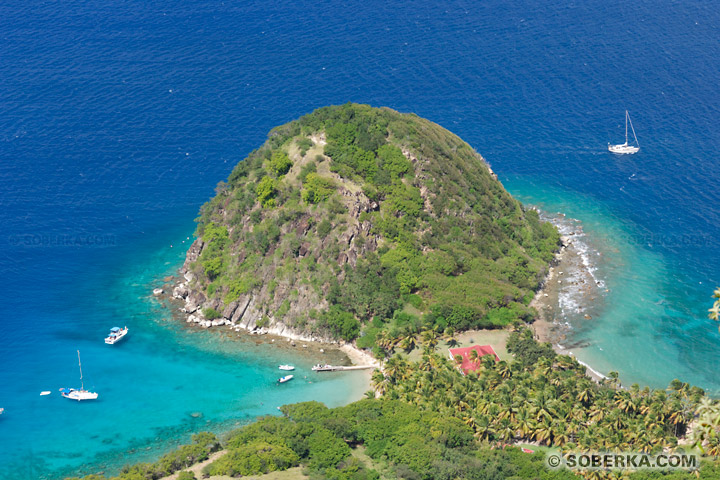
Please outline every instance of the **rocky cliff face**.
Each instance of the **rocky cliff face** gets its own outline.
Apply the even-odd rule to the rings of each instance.
[[[377,326],[409,303],[444,327],[469,328],[512,315],[527,315],[526,305],[558,243],[557,233],[507,194],[481,156],[449,131],[415,116],[359,105],[324,108],[272,131],[267,142],[237,165],[227,182],[219,183],[216,196],[201,211],[196,239],[190,248],[172,296],[183,301],[188,320],[207,327],[221,324],[306,339],[352,340],[373,317]]]
[[[189,249],[172,292],[173,298],[185,301],[183,312],[188,315],[187,321],[208,328],[215,326],[226,325],[253,332],[266,333],[302,340],[336,343],[337,339],[330,337],[326,333],[314,332],[310,329],[289,326],[271,313],[272,307],[279,310],[283,301],[288,298],[292,286],[289,282],[278,285],[273,292],[269,292],[269,278],[264,278],[265,282],[257,291],[245,294],[234,300],[226,303],[219,297],[207,298],[193,270],[197,270],[198,261],[206,244],[201,238],[196,238]],[[319,245],[309,241],[301,243],[297,253],[297,259],[319,257],[324,249],[336,244],[341,248],[335,260],[338,266],[349,265],[354,268],[359,257],[376,250],[381,239],[379,235],[371,233],[371,222],[359,220],[361,214],[377,210],[379,206],[377,202],[371,201],[360,192],[353,192],[341,187],[336,192],[347,210],[348,220],[347,228],[333,236],[327,236]],[[326,309],[329,304],[317,292],[304,285],[295,285],[295,297],[285,315],[293,320],[307,315],[308,311]],[[293,232],[302,238],[308,234],[311,215],[286,225],[282,233],[286,235]],[[208,319],[205,314],[210,308],[221,314],[219,318]],[[358,245],[353,241],[363,235],[364,241]],[[279,300],[274,302],[268,300],[272,296]],[[262,318],[269,313],[266,320]]]

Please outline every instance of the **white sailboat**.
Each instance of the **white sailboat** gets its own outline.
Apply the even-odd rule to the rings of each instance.
[[[89,400],[98,399],[98,393],[88,391],[84,389],[84,385],[81,365],[79,349],[78,352],[78,358],[80,374],[81,384],[81,389],[67,388],[61,388],[60,391],[63,397],[79,401],[84,400]]]
[[[633,126],[629,116],[629,113],[626,109],[625,122],[625,143],[617,145],[608,145],[608,150],[613,153],[620,154],[633,154],[639,152],[639,143],[636,136]],[[628,124],[629,122],[634,139],[634,145],[629,144],[628,137]]]

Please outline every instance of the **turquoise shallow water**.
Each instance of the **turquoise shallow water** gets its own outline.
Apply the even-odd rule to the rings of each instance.
[[[593,314],[591,319],[585,319],[583,314],[571,311],[558,314],[555,322],[569,324],[562,346],[600,373],[618,371],[623,384],[637,383],[664,389],[674,377],[708,389],[712,393],[719,393],[714,384],[715,369],[709,358],[715,358],[713,329],[705,314],[706,306],[700,302],[689,312],[686,304],[673,302],[671,296],[681,296],[687,285],[682,282],[680,272],[675,272],[667,259],[653,247],[654,237],[648,235],[631,222],[621,217],[613,210],[613,206],[588,195],[521,176],[504,178],[505,187],[517,198],[550,213],[562,212],[569,220],[576,219],[584,232],[582,243],[587,249],[589,265],[602,285],[590,307]],[[694,326],[706,330],[706,335],[689,336],[689,332]]]
[[[0,462],[12,478],[42,478],[74,473],[113,472],[126,463],[152,459],[176,445],[188,441],[191,433],[208,430],[220,433],[261,415],[277,414],[277,407],[286,403],[320,399],[329,406],[341,405],[361,396],[364,390],[361,372],[322,375],[311,372],[310,367],[319,360],[298,347],[296,351],[284,345],[257,345],[253,339],[238,340],[238,334],[187,327],[172,319],[169,310],[161,306],[149,293],[168,274],[174,273],[182,259],[182,236],[175,236],[177,247],[170,248],[171,241],[155,250],[127,254],[127,262],[118,262],[113,272],[105,271],[79,281],[76,287],[85,293],[64,304],[64,311],[51,313],[41,322],[55,325],[48,335],[67,345],[66,349],[56,349],[25,361],[20,372],[10,378],[14,397],[5,399],[6,415],[2,417],[4,447],[0,453]],[[81,351],[86,388],[100,393],[98,401],[77,403],[60,397],[56,389],[61,386],[80,386],[75,348]],[[116,346],[105,345],[102,340],[111,325],[126,325],[131,329],[128,337]],[[279,363],[293,363],[297,368],[294,381],[279,386],[275,381],[284,374],[276,368]],[[52,390],[51,396],[39,396],[40,390]]]

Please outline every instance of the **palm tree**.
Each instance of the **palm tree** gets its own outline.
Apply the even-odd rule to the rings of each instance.
[[[445,330],[444,334],[444,338],[447,344],[450,348],[455,347],[458,343],[457,339],[455,337],[455,332],[453,328],[448,326]]]
[[[603,382],[607,382],[611,387],[616,389],[620,386],[619,377],[619,373],[616,371],[612,371],[608,373],[608,377]]]
[[[483,366],[486,370],[495,369],[496,365],[496,359],[494,355],[488,354],[483,356],[482,355],[481,362]]]
[[[514,437],[514,430],[511,423],[508,419],[499,420],[495,426],[495,430],[500,439],[506,442],[511,441]]]
[[[559,355],[556,359],[555,363],[556,367],[562,370],[568,370],[574,366],[574,360],[570,356],[566,355]]]
[[[541,357],[536,363],[535,374],[537,376],[545,377],[546,379],[552,370],[552,360],[545,357]]]
[[[708,455],[716,456],[720,456],[720,437],[716,433],[710,436],[707,442],[707,447],[706,451]]]
[[[586,407],[591,403],[594,397],[594,390],[589,381],[584,381],[580,383],[576,399],[580,402]]]
[[[630,411],[634,408],[631,397],[629,393],[625,391],[617,391],[615,395],[615,405],[622,411],[626,413]]]
[[[710,397],[705,396],[701,400],[699,404],[696,409],[697,415],[702,417],[707,414],[716,415],[718,412],[718,406]]]
[[[400,378],[401,368],[401,362],[398,356],[394,356],[385,361],[384,369],[385,375],[389,378],[391,382],[395,383]]]
[[[720,288],[717,288],[714,292],[713,297],[715,300],[713,306],[708,310],[708,314],[709,318],[716,321],[720,320]]]
[[[477,350],[473,349],[472,351],[471,349],[468,355],[468,358],[473,365],[477,366],[478,359],[480,358],[478,353]]]
[[[589,418],[592,422],[597,423],[604,419],[606,415],[607,411],[603,406],[597,405],[593,405],[590,409],[589,414]]]
[[[407,353],[409,353],[416,348],[416,341],[414,336],[407,336],[400,341],[399,346]]]
[[[533,418],[531,414],[528,409],[524,407],[518,410],[517,417],[517,428],[518,436],[522,438],[530,438],[531,433],[535,430],[535,423]]]
[[[483,416],[475,420],[475,426],[474,424],[475,433],[475,437],[483,441],[490,441],[494,436],[495,432],[488,418]]]
[[[438,343],[438,338],[437,333],[433,330],[425,330],[422,334],[423,342],[425,346],[425,349],[430,350],[428,351],[433,352]]]
[[[536,440],[542,444],[550,445],[552,443],[553,435],[553,430],[551,422],[549,420],[545,420],[537,425],[532,435]]]
[[[389,382],[387,378],[381,371],[376,369],[373,373],[371,379],[371,384],[376,392],[380,395],[384,395],[387,391],[389,386]]]
[[[553,413],[549,405],[545,391],[540,391],[536,396],[536,397],[531,400],[531,404],[535,407],[535,414],[538,421],[540,421],[544,418],[550,421],[553,417]]]
[[[505,379],[509,379],[512,375],[512,370],[508,364],[508,363],[504,361],[500,361],[497,366],[497,370],[501,377]]]

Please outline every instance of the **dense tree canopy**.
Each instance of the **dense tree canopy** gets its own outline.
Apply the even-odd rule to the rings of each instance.
[[[201,291],[213,308],[221,313],[229,303],[246,295],[255,299],[252,307],[260,309],[257,316],[302,330],[347,340],[367,335],[373,318],[379,318],[387,332],[393,329],[395,314],[415,302],[414,312],[429,326],[458,329],[504,326],[515,320],[528,320],[534,315],[528,305],[558,245],[559,235],[551,225],[541,222],[536,211],[526,209],[505,191],[480,155],[459,138],[438,125],[413,115],[356,104],[322,108],[297,120],[272,130],[266,143],[237,165],[214,199],[202,208],[197,234],[203,241],[201,254],[193,269],[197,276],[190,288]],[[321,312],[310,311],[321,304]]]

